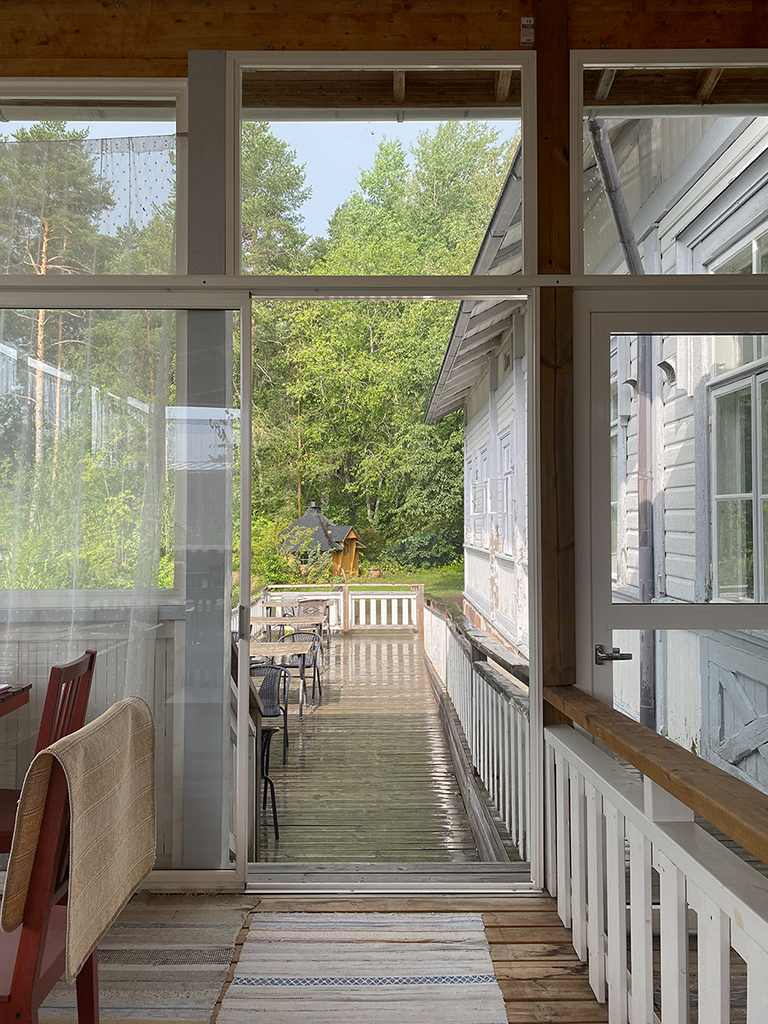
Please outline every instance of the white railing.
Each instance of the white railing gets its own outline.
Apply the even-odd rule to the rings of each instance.
[[[463,729],[473,767],[505,824],[522,860],[528,860],[530,807],[528,762],[529,740],[529,705],[527,692],[507,679],[503,674],[485,661],[472,661],[472,647],[444,616],[426,607],[424,626],[425,652],[446,689]]]
[[[589,964],[589,982],[598,1001],[607,1003],[610,1024],[686,1024],[692,995],[697,994],[699,1024],[728,1024],[730,1019],[731,949],[747,964],[747,1024],[762,1024],[768,1017],[768,880],[693,822],[693,812],[646,777],[642,781],[568,725],[545,727],[545,807],[547,888],[557,898],[558,912],[565,926],[572,927],[575,952]],[[689,976],[689,933],[694,928],[690,911],[694,911],[698,965],[696,982]],[[660,981],[654,984],[654,934],[658,934]],[[655,907],[652,894],[653,870],[659,874],[659,902]]]
[[[326,586],[313,586],[299,589],[288,585],[273,585],[266,587],[254,597],[251,603],[251,616],[266,615],[268,603],[283,602],[290,604],[302,599],[315,599],[329,602],[329,625],[332,632],[366,629],[412,629],[418,632],[421,627],[421,610],[423,603],[423,585],[415,585],[404,587],[388,584],[381,584],[363,588],[342,585],[330,588]],[[238,627],[237,608],[232,611],[231,628],[235,632]],[[271,610],[275,617],[280,618],[287,611],[278,607]]]

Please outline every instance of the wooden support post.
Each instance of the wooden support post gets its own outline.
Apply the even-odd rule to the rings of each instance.
[[[572,288],[547,287],[540,290],[540,417],[541,539],[542,669],[544,685],[572,684],[575,680],[575,596],[573,494],[573,296]],[[541,275],[567,274],[570,270],[569,114],[569,62],[567,8],[561,0],[540,0],[536,5],[537,73],[537,166],[538,270]]]
[[[424,633],[424,608],[425,604],[424,597],[424,584],[413,584],[411,588],[416,593],[416,634],[423,637]]]

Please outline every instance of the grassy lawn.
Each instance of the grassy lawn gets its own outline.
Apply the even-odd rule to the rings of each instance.
[[[361,565],[361,573],[360,582],[352,583],[353,587],[365,588],[371,584],[424,584],[426,592],[435,596],[461,594],[464,587],[464,567],[463,562],[437,569],[430,569],[411,571],[382,571],[380,579],[370,580],[366,579],[367,567]]]

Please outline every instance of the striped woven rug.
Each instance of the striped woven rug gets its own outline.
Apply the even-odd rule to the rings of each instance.
[[[481,914],[288,913],[262,914],[254,917],[232,981],[224,997],[216,1024],[290,1024],[312,1019],[313,1024],[504,1024],[507,1020],[502,994],[496,981]]]

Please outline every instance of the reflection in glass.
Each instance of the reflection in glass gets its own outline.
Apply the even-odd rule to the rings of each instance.
[[[174,134],[116,139],[86,139],[87,130],[69,130],[63,121],[45,121],[28,128],[17,128],[12,138],[0,137],[0,273],[45,275],[98,274],[173,274],[175,270],[175,213],[176,139]]]
[[[768,335],[719,335],[714,337],[714,374],[721,374],[732,370],[768,356]]]
[[[716,401],[716,492],[721,495],[744,494],[752,490],[752,452],[751,389],[745,388],[722,395]]]
[[[729,499],[716,502],[717,569],[717,597],[729,600],[754,599],[753,542],[752,500]]]

